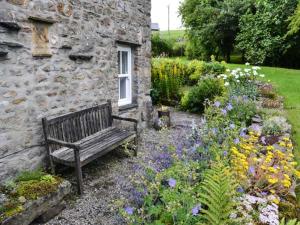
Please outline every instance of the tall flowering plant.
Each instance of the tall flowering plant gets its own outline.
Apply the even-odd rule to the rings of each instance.
[[[242,69],[243,68],[238,68],[233,70],[227,69],[226,71],[227,73],[219,75],[218,78],[223,79],[225,83],[225,86],[227,86],[231,95],[234,95],[241,96],[245,95],[253,99],[255,99],[258,92],[257,91],[257,87],[256,82],[258,77],[264,77],[265,75],[259,73],[259,70],[261,70],[261,68],[256,66],[250,67],[250,64],[246,64],[246,68]]]

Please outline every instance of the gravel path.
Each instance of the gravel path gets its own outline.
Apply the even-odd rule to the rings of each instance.
[[[133,157],[130,151],[122,149],[118,149],[97,160],[83,168],[84,184],[85,194],[79,197],[75,194],[67,200],[67,208],[59,215],[47,223],[47,225],[119,225],[126,224],[114,209],[112,209],[112,201],[122,199],[127,199],[132,188],[130,180],[130,175],[134,174],[138,165],[149,163],[155,154],[158,154],[162,146],[170,144],[179,144],[190,131],[193,121],[199,123],[200,117],[193,115],[172,110],[172,128],[168,130],[158,132],[153,129],[147,129],[142,132],[140,143],[140,149],[137,157]],[[64,177],[74,183],[74,189],[76,181],[72,170],[64,171]]]

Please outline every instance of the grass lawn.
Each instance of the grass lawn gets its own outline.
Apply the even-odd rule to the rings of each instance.
[[[293,126],[293,138],[297,145],[297,148],[295,152],[297,157],[298,162],[300,162],[300,70],[287,69],[279,68],[266,67],[262,67],[261,72],[266,75],[265,80],[270,80],[274,84],[278,91],[281,96],[284,96],[285,100],[285,107],[288,119]],[[239,67],[244,67],[243,65],[235,64],[230,64],[227,66],[231,69]]]
[[[185,32],[184,30],[170,30],[170,35],[169,37],[169,32],[167,31],[161,31],[159,32],[161,37],[161,38],[166,39],[168,39],[170,37],[172,39],[176,39],[176,40],[180,38],[184,38]]]

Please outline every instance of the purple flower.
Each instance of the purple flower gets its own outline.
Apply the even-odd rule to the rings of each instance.
[[[225,157],[229,154],[228,153],[227,151],[224,151],[223,154]]]
[[[235,125],[234,124],[230,124],[230,129],[234,129],[235,127]]]
[[[195,206],[192,210],[192,215],[194,216],[198,215],[201,209],[201,204],[199,204]]]
[[[244,192],[244,189],[242,187],[238,187],[237,190],[237,192],[242,193]]]
[[[254,166],[250,166],[248,171],[251,175],[255,175],[255,167]]]
[[[134,211],[135,210],[131,207],[127,206],[128,207],[124,207],[126,208],[124,209],[128,215],[132,215]]]
[[[221,104],[219,101],[216,101],[214,104],[215,107],[219,108]]]
[[[234,141],[234,145],[235,143],[236,145],[240,143],[239,137],[238,139],[237,137]]]
[[[265,146],[266,144],[266,137],[263,136],[261,139],[261,141]]]
[[[223,115],[227,115],[227,110],[226,109],[222,109],[221,111]]]
[[[176,180],[172,178],[171,177],[168,181],[169,186],[173,188],[176,186]]]
[[[246,128],[242,128],[242,131],[241,129],[240,135],[241,137],[245,137],[246,135],[246,131],[247,129]]]
[[[260,193],[264,196],[269,195],[267,194],[269,193],[265,192]]]
[[[233,106],[229,103],[226,108],[227,108],[228,111],[231,111],[233,108]]]

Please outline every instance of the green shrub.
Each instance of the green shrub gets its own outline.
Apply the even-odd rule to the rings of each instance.
[[[153,58],[152,61],[152,74],[151,78],[152,82],[152,89],[151,94],[153,103],[156,104],[162,103],[168,105],[173,105],[180,101],[182,94],[181,90],[182,86],[187,85],[193,85],[197,84],[200,78],[207,74],[211,74],[218,75],[226,70],[225,64],[213,61],[213,62],[208,63],[201,61],[193,60],[191,62],[179,59],[159,58]]]
[[[167,55],[165,56],[169,56],[171,55],[173,50],[172,47],[172,43],[169,41],[165,39],[162,39],[159,34],[153,34],[151,38],[152,46],[152,56],[154,57],[161,56],[163,54]]]
[[[189,91],[185,93],[181,100],[181,105],[182,109],[192,112],[197,113],[203,113],[205,108],[205,104],[204,106],[206,100],[213,100],[216,96],[220,96],[223,94],[224,90],[224,86],[221,80],[215,78],[209,77],[206,78],[202,80],[200,80],[197,86],[192,87]]]
[[[285,117],[281,117],[277,116],[276,117],[272,117],[264,121],[263,126],[263,133],[267,135],[278,135],[286,133],[291,131],[291,125],[289,125]]]
[[[39,170],[30,171],[26,171],[20,172],[20,174],[16,177],[16,181],[18,182],[23,181],[40,180],[46,173],[39,169]]]
[[[185,55],[186,43],[184,42],[174,42],[172,48],[172,52],[171,56],[176,57],[181,57]]]

